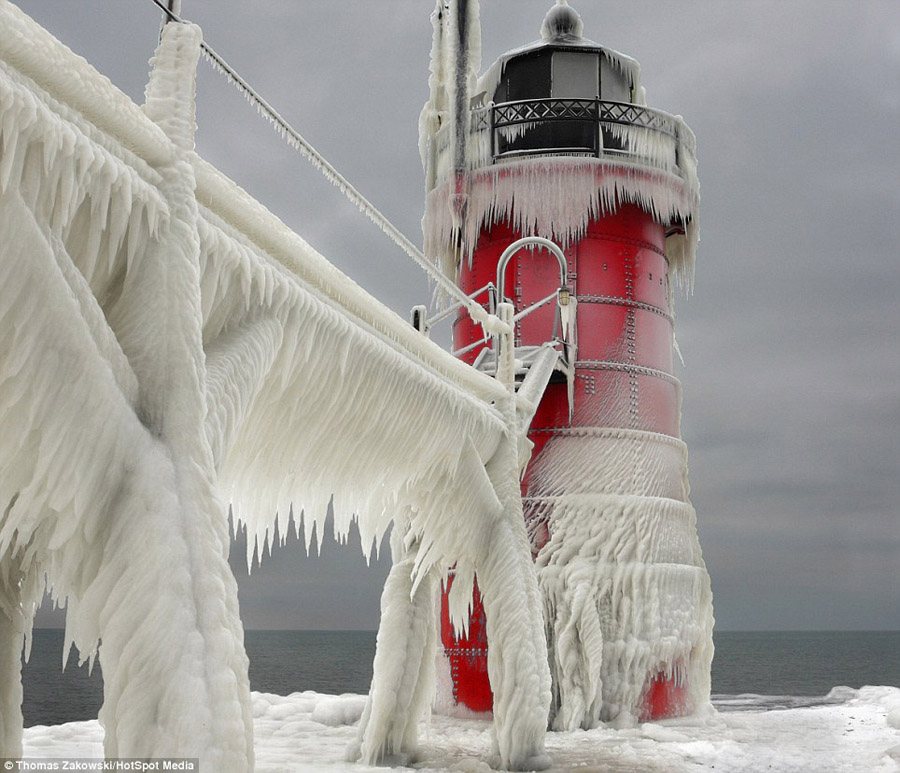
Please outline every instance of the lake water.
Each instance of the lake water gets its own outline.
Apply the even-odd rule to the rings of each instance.
[[[768,702],[774,707],[808,704],[813,697],[826,695],[833,686],[900,685],[900,632],[716,632],[715,637],[716,654],[712,674],[712,689],[723,709],[741,707],[741,702],[728,697],[744,693],[779,696]],[[362,693],[368,692],[375,646],[375,632],[339,631],[247,631],[245,642],[250,662],[251,689],[284,695],[305,690],[336,694],[345,692]],[[23,671],[25,725],[52,724],[96,718],[102,699],[102,684],[98,665],[90,676],[86,666],[78,668],[74,654],[61,672],[63,631],[54,629],[35,629],[31,658]]]

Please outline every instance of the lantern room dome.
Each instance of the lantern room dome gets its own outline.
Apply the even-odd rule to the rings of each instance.
[[[503,54],[479,80],[475,96],[475,103],[487,104],[492,101],[496,104],[533,99],[600,99],[630,103],[639,98],[639,64],[634,60],[584,37],[584,25],[581,15],[565,0],[558,0],[545,15],[541,29],[541,39]]]
[[[497,104],[527,100],[557,100],[561,99],[594,100],[599,99],[629,103],[636,99],[639,89],[639,65],[632,59],[583,37],[584,24],[579,13],[564,0],[559,0],[546,14],[541,29],[541,39],[503,54],[479,80],[475,99],[483,104],[490,102]]]
[[[541,36],[544,41],[555,41],[562,42],[574,39],[581,39],[583,35],[583,22],[577,11],[568,5],[567,0],[560,0],[557,4],[550,9],[544,19],[541,29]]]

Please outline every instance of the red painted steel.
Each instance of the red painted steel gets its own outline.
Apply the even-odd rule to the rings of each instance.
[[[616,213],[591,221],[583,237],[566,251],[570,288],[578,300],[577,319],[578,353],[575,372],[575,410],[570,424],[566,383],[551,383],[541,401],[528,435],[534,444],[532,459],[536,459],[545,445],[559,430],[571,427],[610,427],[640,429],[679,437],[680,391],[672,374],[673,326],[669,301],[669,273],[664,251],[665,227],[635,205],[623,205]],[[476,589],[469,638],[456,642],[450,627],[446,594],[442,598],[442,641],[451,663],[456,700],[474,711],[490,710],[486,636],[483,607]],[[510,261],[505,278],[506,292],[518,311],[554,292],[560,281],[557,261],[548,252],[522,250]],[[503,223],[481,233],[471,264],[463,266],[458,283],[467,294],[495,281],[500,254],[521,235]],[[648,678],[647,717],[655,718],[676,710],[685,688],[659,674]],[[556,306],[551,303],[516,324],[517,345],[539,345],[551,337]],[[482,330],[463,312],[454,323],[454,348],[461,348],[483,338]],[[549,539],[545,523],[531,525],[535,553]],[[526,521],[529,517],[528,495],[529,475],[527,470],[523,483]],[[482,347],[476,347],[462,358],[472,364]],[[472,654],[462,659],[458,649],[466,650]]]
[[[447,601],[447,595],[452,587],[453,579],[452,573],[442,596],[441,615],[441,641],[450,665],[454,701],[473,711],[480,712],[491,712],[493,696],[487,674],[487,644],[486,619],[476,581],[474,592],[473,608],[470,617],[468,634],[457,639],[452,628]]]
[[[655,720],[679,716],[685,712],[687,693],[687,688],[685,682],[678,682],[674,676],[669,677],[663,672],[659,672],[650,678],[644,692],[643,702],[639,721]]]

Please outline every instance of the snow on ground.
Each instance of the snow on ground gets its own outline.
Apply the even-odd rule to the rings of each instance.
[[[797,772],[900,771],[900,687],[864,687],[859,690],[838,687],[822,700],[772,696],[722,696],[715,701],[718,711],[701,718],[678,719],[621,730],[608,729],[548,734],[547,747],[555,771],[692,771],[696,770]],[[253,693],[257,769],[259,773],[371,772],[378,769],[344,762],[343,754],[355,735],[355,726],[363,710],[366,696],[348,695],[336,696],[305,692],[287,696]],[[490,724],[484,721],[436,716],[422,734],[421,755],[411,766],[420,770],[489,773]],[[102,757],[102,730],[96,720],[56,726],[39,726],[25,729],[25,757]]]

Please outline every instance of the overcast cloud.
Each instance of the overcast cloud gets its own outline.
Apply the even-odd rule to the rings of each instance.
[[[684,355],[684,434],[691,451],[691,480],[704,554],[712,577],[718,625],[727,629],[900,628],[900,343],[900,4],[893,2],[721,2],[571,2],[584,17],[586,36],[640,60],[650,105],[684,116],[698,136],[703,207],[695,294],[679,302],[677,335]],[[183,14],[203,27],[206,39],[409,236],[420,242],[423,187],[416,137],[417,114],[427,95],[431,0],[266,0],[183,0]],[[202,63],[198,100],[198,151],[252,193],[371,293],[404,315],[429,294],[417,269],[271,130],[220,77]],[[240,555],[233,562],[240,577],[242,613],[248,628],[375,628],[380,590],[388,565],[386,556],[367,567],[358,547],[326,543],[322,557],[305,557],[295,541],[247,578]],[[17,4],[140,102],[160,17],[149,0],[19,0]],[[484,63],[536,37],[550,0],[482,0]]]

